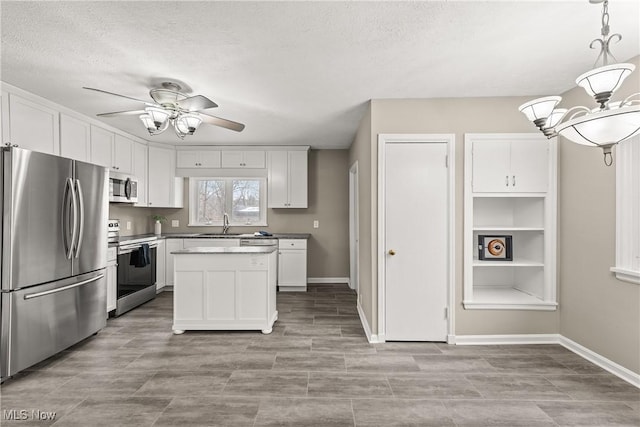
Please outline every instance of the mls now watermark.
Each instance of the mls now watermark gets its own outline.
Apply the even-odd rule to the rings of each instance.
[[[3,420],[22,421],[31,420],[48,421],[53,421],[56,417],[56,412],[43,411],[39,410],[13,409],[3,410]]]

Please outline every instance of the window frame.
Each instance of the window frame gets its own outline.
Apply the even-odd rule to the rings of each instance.
[[[223,211],[229,212],[230,226],[235,227],[245,227],[268,226],[267,219],[267,180],[263,177],[246,177],[242,176],[224,177],[205,177],[189,177],[189,195],[188,199],[189,219],[188,226],[203,227],[223,227],[223,220],[206,223],[198,222],[197,219],[198,206],[196,204],[198,199],[197,195],[199,182],[212,180],[225,182],[225,206]],[[233,222],[233,216],[231,212],[232,207],[227,208],[227,205],[233,203],[233,197],[232,184],[234,180],[248,180],[260,182],[260,218],[258,221],[249,223],[241,222]]]
[[[615,266],[610,268],[618,280],[624,281],[640,285],[640,137],[635,137],[629,140],[619,143],[616,149],[617,158],[616,163],[616,245]]]

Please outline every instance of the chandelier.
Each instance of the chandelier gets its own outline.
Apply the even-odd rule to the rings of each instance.
[[[599,60],[602,59],[602,66],[593,69],[579,76],[575,83],[583,88],[600,106],[593,108],[578,106],[568,109],[556,108],[562,98],[558,96],[549,96],[532,100],[520,106],[519,110],[549,138],[560,135],[575,143],[602,148],[606,166],[612,165],[612,147],[620,142],[640,134],[640,93],[635,93],[618,102],[610,102],[611,97],[635,68],[634,64],[624,63],[609,64],[609,57],[616,61],[611,52],[609,46],[612,40],[619,41],[623,38],[617,33],[609,36],[609,23],[608,0],[588,0],[594,4],[603,3],[601,37],[592,41],[589,48],[599,45],[600,53],[595,62],[594,67],[598,65]]]
[[[198,114],[165,109],[158,107],[150,106],[145,109],[145,113],[140,115],[139,117],[151,135],[156,135],[163,132],[171,125],[174,129],[178,137],[182,139],[188,135],[193,135],[197,128],[201,124],[202,120]]]

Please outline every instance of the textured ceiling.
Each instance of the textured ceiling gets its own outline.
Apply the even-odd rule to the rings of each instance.
[[[204,125],[184,143],[306,145],[318,148],[345,148],[350,145],[369,99],[543,95],[561,93],[574,86],[575,77],[592,67],[597,53],[587,46],[600,32],[600,5],[590,5],[587,0],[551,1],[302,2],[81,1],[1,1],[1,80],[90,116],[103,112],[140,108],[137,102],[83,90],[84,85],[147,100],[149,88],[163,81],[178,81],[195,93],[206,95],[220,105],[209,113],[247,124],[242,133]],[[625,38],[611,49],[620,62],[640,54],[639,0],[610,0],[611,28]],[[151,139],[136,116],[101,119],[107,124],[149,140],[179,144],[179,139],[169,131]]]

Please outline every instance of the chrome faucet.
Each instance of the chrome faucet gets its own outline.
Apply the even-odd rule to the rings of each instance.
[[[222,234],[227,234],[227,231],[228,233],[230,227],[229,222],[229,217],[227,213],[225,212],[223,215],[223,225]]]

